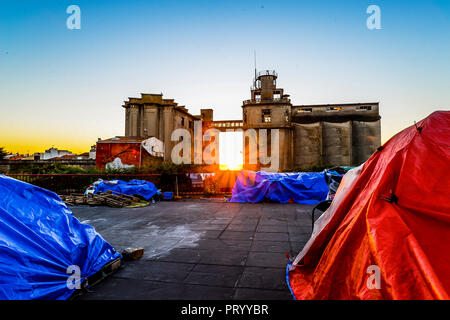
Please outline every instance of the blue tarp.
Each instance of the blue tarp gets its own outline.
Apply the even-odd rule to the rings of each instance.
[[[322,201],[326,200],[329,189],[328,188],[324,172],[310,172],[288,173],[272,173],[260,171],[256,172],[242,170],[238,176],[232,191],[232,197],[229,202],[253,203],[260,202],[266,199],[276,202],[283,203],[287,203],[291,198],[295,203],[310,204],[316,204]]]
[[[58,195],[45,189],[4,176],[0,174],[0,299],[68,299],[76,288],[69,289],[68,282],[70,276],[67,272],[69,266],[79,266],[81,283],[88,277],[99,271],[103,265],[121,256],[109,243],[100,236],[92,226],[80,222],[65,205]]]
[[[94,192],[96,194],[99,192],[105,192],[109,190],[121,193],[127,195],[139,195],[143,197],[148,200],[152,198],[156,194],[158,190],[154,184],[150,182],[142,180],[135,180],[137,179],[126,182],[121,180],[103,181],[98,184]]]

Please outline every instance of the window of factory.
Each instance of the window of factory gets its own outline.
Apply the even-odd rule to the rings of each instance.
[[[184,117],[181,117],[181,126],[184,126],[184,122],[185,124],[184,119],[185,121]]]
[[[261,95],[259,94],[255,94],[255,100],[256,102],[260,102],[261,100]]]
[[[371,106],[360,106],[355,110],[360,111],[367,111],[372,110]]]
[[[326,111],[329,112],[341,111],[343,109],[340,107],[327,107]]]
[[[262,112],[262,122],[265,123],[271,123],[271,110],[269,109],[263,109]]]
[[[298,111],[301,112],[312,112],[312,108],[302,108]]]
[[[279,100],[281,97],[280,93],[275,92],[274,94],[274,98],[275,100]]]

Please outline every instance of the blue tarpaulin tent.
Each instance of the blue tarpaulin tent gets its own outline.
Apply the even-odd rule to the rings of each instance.
[[[0,299],[68,299],[76,289],[72,286],[68,285],[73,267],[79,268],[81,283],[88,277],[96,273],[107,263],[121,256],[113,247],[100,236],[92,226],[80,222],[71,212],[55,193],[33,185],[0,175]]]
[[[143,197],[148,200],[152,198],[156,194],[158,190],[154,184],[150,182],[143,180],[136,180],[136,179],[128,182],[120,180],[104,181],[100,182],[96,187],[94,193],[96,194],[99,192],[105,192],[109,190],[113,191],[127,195],[139,195]]]
[[[260,171],[257,172],[242,170],[239,175],[232,190],[232,198],[228,201],[232,202],[253,203],[260,202],[266,199],[276,202],[283,203],[287,203],[291,198],[295,203],[310,204],[316,204],[326,199],[329,189],[326,181],[324,172],[310,172],[288,173],[272,173]]]

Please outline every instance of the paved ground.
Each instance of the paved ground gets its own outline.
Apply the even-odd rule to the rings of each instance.
[[[311,206],[295,204],[242,204],[219,202],[208,200],[161,202],[144,208],[124,209],[82,206],[71,207],[73,212],[81,221],[92,225],[119,251],[127,247],[145,247],[145,254],[140,260],[126,263],[125,267],[94,288],[92,293],[85,295],[83,299],[284,299],[291,299],[285,278],[286,256],[287,251],[294,257],[309,239],[311,230]]]

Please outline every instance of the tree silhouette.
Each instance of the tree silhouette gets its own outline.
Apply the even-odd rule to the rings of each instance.
[[[0,160],[3,160],[4,158],[7,154],[7,153],[2,146],[1,148],[0,146]]]

